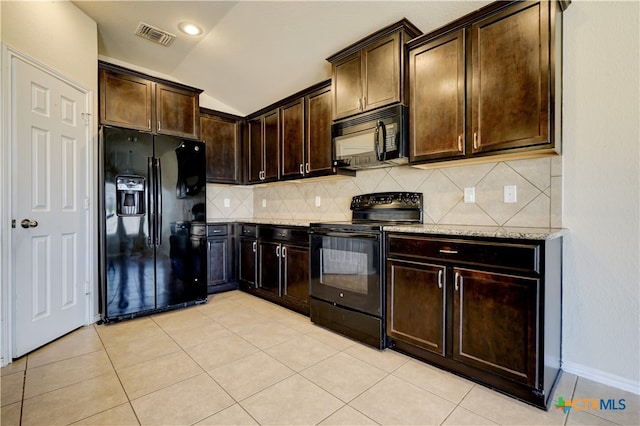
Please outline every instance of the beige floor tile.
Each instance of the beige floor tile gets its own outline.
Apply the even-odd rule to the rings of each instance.
[[[149,337],[109,347],[106,350],[116,370],[121,370],[163,356],[180,351],[180,348],[171,337],[164,333],[153,335]]]
[[[246,426],[259,425],[239,404],[235,404],[195,424],[202,426],[210,425],[211,426],[227,426],[231,425],[240,426]]]
[[[12,374],[19,372],[23,372],[26,368],[26,363],[27,357],[25,356],[13,361],[13,362],[1,368],[0,369],[0,375],[2,376]]]
[[[4,426],[20,426],[20,419],[22,404],[21,402],[11,404],[2,406],[0,416],[0,424]]]
[[[352,346],[345,350],[345,352],[355,357],[389,373],[395,370],[410,360],[410,358],[404,355],[389,349],[384,350],[380,350],[367,345],[358,344]]]
[[[258,352],[208,372],[236,401],[240,401],[272,385],[281,381],[294,374],[294,371],[284,365],[264,352]]]
[[[128,343],[155,335],[164,333],[160,327],[149,316],[105,325],[96,325],[95,327],[105,347],[110,347]]]
[[[255,311],[250,309],[245,309],[247,310],[236,311],[220,317],[215,317],[213,318],[224,326],[234,331],[244,328],[252,326],[260,323],[262,319],[259,314]]]
[[[118,373],[129,399],[134,399],[158,390],[197,375],[203,372],[202,368],[191,359],[188,355],[183,352],[178,352],[157,358],[120,370]]]
[[[339,398],[344,402],[348,402],[385,377],[387,373],[353,357],[343,352],[337,354],[301,372],[302,375],[325,390]]]
[[[209,322],[211,319],[208,317],[195,306],[192,306],[187,308],[165,312],[151,316],[151,319],[157,323],[161,328],[167,332],[189,328],[199,327]]]
[[[3,406],[21,401],[23,397],[24,378],[25,374],[19,371],[12,374],[2,376],[0,380],[1,396],[0,402]]]
[[[441,424],[444,426],[469,426],[492,425],[497,425],[492,421],[472,412],[461,407],[457,407],[447,418],[444,423]]]
[[[215,320],[240,311],[242,311],[250,309],[243,305],[232,299],[224,299],[219,301],[210,301],[206,304],[198,306],[197,309],[205,315],[210,318]]]
[[[588,413],[584,411],[569,410],[568,416],[565,425],[568,426],[608,426],[617,425],[617,423],[614,423],[597,416]]]
[[[138,420],[132,408],[130,403],[126,403],[79,421],[72,424],[74,426],[107,426],[111,425],[116,426],[138,426],[139,424]]]
[[[362,426],[377,425],[379,424],[358,411],[347,405],[343,407],[321,422],[320,425],[324,425],[329,426],[329,425],[344,426]]]
[[[589,410],[588,413],[606,420],[623,425],[640,425],[640,395],[638,395],[595,382],[584,378],[578,378],[577,383],[572,401],[576,399],[597,399],[599,404],[599,400],[604,399],[608,404],[610,399],[615,402],[617,409],[607,409]],[[622,409],[621,400],[624,400],[625,409]]]
[[[101,351],[95,352],[66,359],[27,370],[24,392],[24,397],[28,398],[64,387],[74,383],[78,383],[90,378],[104,375],[113,372],[113,367],[105,351]]]
[[[220,366],[233,362],[259,351],[259,349],[240,337],[235,335],[212,340],[189,348],[185,348],[185,352],[202,367],[205,371],[209,371]]]
[[[426,425],[439,424],[456,408],[454,404],[440,397],[422,389],[394,376],[388,376],[351,402],[350,405],[375,421],[384,425]]]
[[[200,421],[234,404],[232,398],[208,375],[204,373],[131,401],[132,405],[142,425],[189,425]]]
[[[102,350],[103,346],[93,326],[87,326],[79,329],[58,339],[27,355],[28,363],[28,368],[32,368],[69,358],[97,351]]]
[[[341,351],[345,350],[354,345],[360,344],[354,340],[348,338],[323,328],[315,325],[316,329],[306,334],[306,335],[322,342]]]
[[[191,327],[173,330],[168,330],[167,332],[175,341],[179,345],[183,348],[192,347],[207,341],[223,337],[232,335],[231,331],[219,323],[212,319],[205,317],[208,319],[204,323]]]
[[[24,400],[23,407],[22,426],[32,425],[54,425],[69,424],[96,414],[125,403],[128,400],[114,371],[106,375],[100,376],[47,393]]]
[[[295,330],[285,327],[281,324],[276,322],[264,322],[243,328],[237,331],[237,334],[257,347],[263,350],[292,339],[301,335],[300,333]]]
[[[302,335],[280,344],[267,349],[266,352],[290,368],[299,372],[313,365],[338,353],[338,350],[306,335]]]
[[[260,424],[312,425],[318,423],[342,407],[344,403],[301,376],[295,375],[241,402],[244,409]]]
[[[316,330],[317,326],[312,323],[308,317],[298,314],[294,313],[290,313],[282,318],[275,321],[293,329],[301,333],[306,334],[312,332]]]
[[[473,387],[474,383],[427,364],[413,360],[410,360],[395,371],[392,374],[409,382],[423,389],[427,390],[448,400],[455,403],[459,403],[463,398]]]
[[[565,420],[565,415],[561,410],[551,409],[547,411],[540,409],[510,397],[491,390],[477,384],[464,398],[461,402],[460,406],[495,422],[504,425],[562,425]]]

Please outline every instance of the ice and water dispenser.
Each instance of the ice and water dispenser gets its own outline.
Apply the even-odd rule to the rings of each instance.
[[[117,175],[116,180],[117,210],[117,216],[140,216],[145,214],[145,179],[143,176],[129,175]]]

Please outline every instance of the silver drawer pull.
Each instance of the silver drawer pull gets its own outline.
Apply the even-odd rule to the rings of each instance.
[[[445,249],[440,249],[439,252],[443,254],[458,254],[458,252],[457,250]]]

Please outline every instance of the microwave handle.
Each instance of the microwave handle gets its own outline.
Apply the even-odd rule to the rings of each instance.
[[[383,121],[379,120],[376,124],[375,135],[375,146],[376,156],[378,161],[386,161],[386,127]],[[382,144],[380,144],[380,131],[382,134]],[[380,145],[383,145],[381,150]]]

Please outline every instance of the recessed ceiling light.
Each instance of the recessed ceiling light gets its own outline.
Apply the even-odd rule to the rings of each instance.
[[[183,22],[178,25],[178,26],[181,31],[189,35],[196,36],[201,34],[202,33],[202,29],[196,25],[192,23],[187,22]]]

